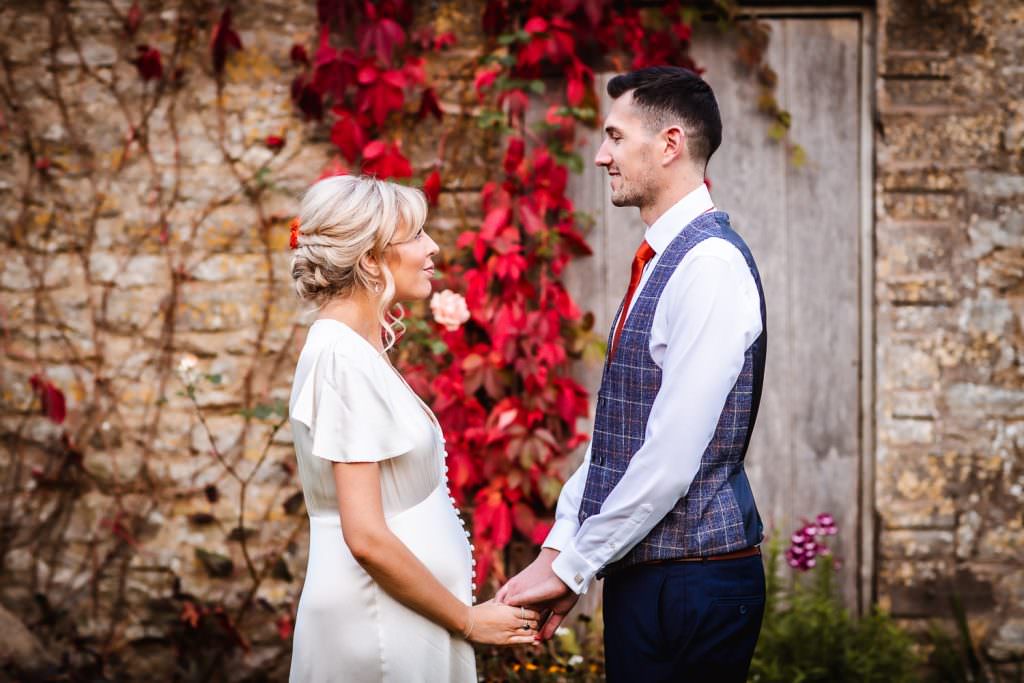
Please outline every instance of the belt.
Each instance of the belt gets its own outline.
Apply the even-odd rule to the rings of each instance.
[[[647,565],[653,565],[675,563],[693,563],[711,561],[718,561],[738,559],[756,556],[761,556],[760,546],[752,546],[739,550],[720,554],[698,557],[692,557],[674,558],[658,560],[653,560],[641,563]]]

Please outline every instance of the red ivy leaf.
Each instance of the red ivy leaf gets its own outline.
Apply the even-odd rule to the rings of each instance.
[[[510,175],[514,174],[525,156],[525,144],[523,139],[519,137],[510,137],[503,165],[506,173]]]
[[[449,31],[438,36],[434,39],[433,46],[434,51],[439,51],[454,46],[456,43],[456,37],[453,32]]]
[[[291,89],[292,99],[303,114],[305,120],[320,120],[323,116],[323,100],[322,96],[312,84],[308,83],[303,75],[299,75],[293,80]]]
[[[138,0],[134,0],[126,15],[124,23],[125,31],[130,35],[134,35],[137,31],[142,19],[142,12],[138,2]]]
[[[220,75],[223,71],[227,57],[230,51],[243,49],[240,37],[231,27],[232,15],[231,8],[227,7],[223,11],[219,20],[212,31],[210,42],[210,48],[215,72]]]
[[[427,116],[432,114],[439,122],[443,115],[435,90],[431,88],[423,90],[420,107],[418,113],[418,118],[421,120]]]
[[[293,623],[292,618],[288,615],[282,615],[276,622],[277,631],[282,640],[288,640],[292,633],[293,629]]]
[[[505,0],[488,0],[482,18],[482,26],[485,33],[491,36],[497,35],[508,23],[508,18]]]
[[[426,177],[423,186],[423,191],[427,199],[430,206],[436,206],[438,201],[439,194],[441,186],[441,181],[439,171],[435,170]]]
[[[144,81],[155,80],[159,80],[163,76],[162,58],[159,50],[144,44],[137,47],[137,56],[135,63],[140,76]]]
[[[384,179],[394,177],[412,177],[412,169],[409,160],[401,154],[399,146],[395,143],[388,144],[379,140],[375,140],[367,144],[363,150],[364,163],[363,168],[364,172],[374,175],[379,178]]]
[[[41,403],[41,413],[55,423],[60,424],[66,419],[66,403],[64,394],[53,384],[43,376],[36,374],[30,377],[29,382],[32,389],[39,398]]]
[[[179,617],[181,621],[187,624],[192,628],[197,628],[201,619],[202,615],[193,603],[189,601],[185,601]]]
[[[360,49],[363,54],[374,54],[387,64],[392,64],[392,57],[395,47],[405,42],[405,33],[401,26],[391,18],[383,17],[378,20],[371,20],[362,27],[360,39]]]
[[[541,17],[535,17],[530,18],[526,23],[524,27],[524,32],[531,34],[538,34],[546,32],[548,29],[548,22]]]
[[[481,70],[477,72],[474,82],[474,87],[478,97],[483,98],[483,91],[491,87],[496,80],[500,72],[500,68],[495,68],[488,70]]]
[[[285,144],[285,139],[283,136],[273,135],[268,135],[264,141],[268,148],[276,152],[283,148]]]
[[[290,58],[293,63],[298,64],[303,64],[309,67],[310,63],[308,53],[304,45],[296,43],[292,47],[290,51]]]
[[[337,146],[347,160],[354,163],[361,153],[366,145],[366,133],[353,113],[340,108],[336,108],[332,111],[339,117],[332,127],[331,136],[332,143]]]
[[[373,67],[364,67],[358,74],[359,83],[364,86],[357,97],[359,112],[370,113],[377,126],[383,126],[389,114],[401,108],[404,102],[403,89],[406,83],[404,76],[400,70],[381,72]]]

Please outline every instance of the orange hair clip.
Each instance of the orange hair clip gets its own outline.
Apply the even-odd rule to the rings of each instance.
[[[300,222],[297,216],[290,221],[290,248],[294,250],[298,248],[298,241]]]

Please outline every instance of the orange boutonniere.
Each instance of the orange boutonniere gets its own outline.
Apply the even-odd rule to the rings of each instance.
[[[290,248],[294,250],[298,248],[298,241],[300,222],[297,216],[290,221]]]

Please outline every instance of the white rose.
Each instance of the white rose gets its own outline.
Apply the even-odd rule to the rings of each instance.
[[[470,316],[466,302],[463,296],[450,290],[444,290],[433,295],[430,301],[431,312],[436,321],[450,331],[455,331],[470,318]]]

